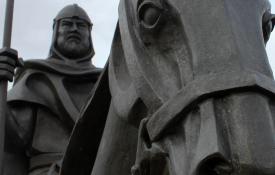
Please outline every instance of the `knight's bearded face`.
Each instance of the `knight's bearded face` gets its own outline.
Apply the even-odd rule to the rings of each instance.
[[[74,59],[81,58],[89,54],[91,50],[90,28],[88,24],[88,23],[83,20],[76,18],[66,18],[60,20],[59,25],[57,31],[57,37],[56,44],[57,48],[61,54],[69,58]]]

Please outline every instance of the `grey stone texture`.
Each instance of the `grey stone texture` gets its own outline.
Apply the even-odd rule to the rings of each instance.
[[[270,3],[266,0],[249,1],[245,0],[137,0],[121,0],[119,8],[119,19],[109,59],[102,75],[96,87],[94,96],[90,100],[77,123],[73,133],[64,159],[62,171],[64,175],[82,174],[103,175],[149,175],[165,174],[176,175],[270,175],[275,174],[274,100],[275,84],[264,47],[274,26],[274,16],[270,12]],[[98,133],[93,130],[101,125],[106,125],[104,131],[100,130],[102,137],[96,158],[92,157],[95,147],[94,143],[98,138]],[[92,122],[100,121],[98,125]],[[107,121],[102,124],[102,119]]]

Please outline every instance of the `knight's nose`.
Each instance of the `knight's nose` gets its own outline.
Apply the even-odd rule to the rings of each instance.
[[[72,27],[72,31],[77,31],[78,29],[78,27],[76,23],[73,23]]]

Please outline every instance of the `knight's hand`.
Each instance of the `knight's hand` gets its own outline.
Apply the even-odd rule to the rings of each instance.
[[[23,65],[23,60],[20,58],[18,58],[18,54],[16,50],[9,48],[5,47],[1,49],[0,50],[0,80],[5,80],[12,81],[13,79],[14,74],[16,66],[17,67],[22,67]]]

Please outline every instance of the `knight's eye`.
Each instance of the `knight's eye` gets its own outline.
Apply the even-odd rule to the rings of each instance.
[[[63,21],[61,24],[63,25],[61,26],[71,26],[73,24],[70,22]]]
[[[143,3],[139,6],[138,11],[138,16],[141,23],[145,28],[154,28],[157,24],[161,16],[161,8],[152,3]]]

